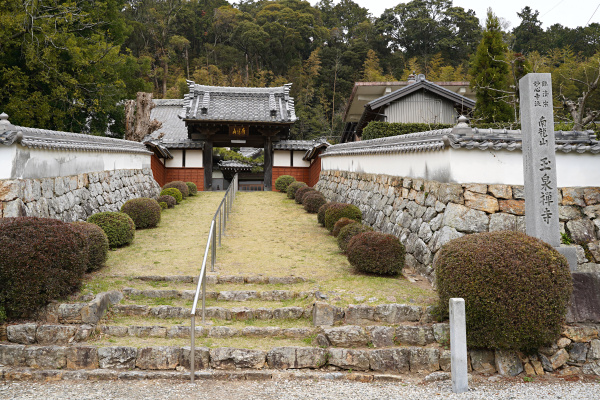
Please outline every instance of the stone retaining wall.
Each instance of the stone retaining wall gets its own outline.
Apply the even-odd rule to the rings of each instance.
[[[321,172],[320,178],[315,188],[324,194],[328,200],[350,203],[359,207],[363,214],[363,222],[377,230],[396,235],[406,247],[406,264],[433,281],[432,259],[444,243],[470,233],[504,230],[525,231],[523,186],[447,183],[402,177],[341,171],[326,170]],[[595,272],[600,270],[600,187],[583,188],[559,188],[559,212],[561,231],[570,238],[577,248],[578,270],[582,272]]]
[[[36,179],[0,180],[0,217],[30,216],[55,218],[67,222],[79,220],[85,220],[94,213],[108,211],[119,211],[121,206],[129,199],[141,197],[157,197],[160,192],[160,187],[154,179],[150,167],[145,169],[119,170],[85,173],[70,176]]]

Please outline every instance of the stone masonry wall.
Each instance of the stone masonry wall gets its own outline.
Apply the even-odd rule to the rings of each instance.
[[[142,169],[104,171],[62,177],[37,179],[0,180],[0,217],[30,216],[55,218],[67,222],[86,219],[94,213],[106,211],[119,211],[121,206],[129,199],[141,197],[149,197],[153,198],[159,195],[160,187],[154,179],[150,168]]]
[[[363,222],[379,231],[396,235],[406,247],[406,264],[430,280],[434,279],[432,264],[435,253],[448,241],[470,233],[504,230],[516,230],[525,232],[524,193],[522,186],[448,183],[401,177],[341,171],[326,170],[321,172],[320,178],[315,188],[323,193],[328,200],[351,203],[359,207],[363,214]],[[561,232],[567,235],[577,247],[578,269],[582,272],[600,271],[600,187],[584,188],[559,188],[559,213]]]

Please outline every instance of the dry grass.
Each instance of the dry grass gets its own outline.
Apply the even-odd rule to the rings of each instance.
[[[257,327],[302,328],[300,327],[313,328],[312,324],[309,319],[300,319],[261,320],[257,319],[243,320],[244,321],[232,320],[227,321],[212,319],[207,321],[205,327],[216,326],[226,326],[241,329],[248,326]],[[103,321],[99,324],[115,326],[160,326],[164,327],[179,326],[190,326],[190,322],[189,318],[183,319],[163,319],[155,317],[127,316],[119,315],[113,315]],[[201,326],[201,318],[198,316],[197,321],[198,326]]]
[[[311,286],[327,294],[333,300],[339,299],[340,305],[357,302],[353,297],[360,296],[372,298],[374,302],[389,301],[392,297],[399,302],[413,302],[417,304],[433,304],[437,294],[429,287],[412,284],[402,277],[395,278],[372,276],[356,273],[338,248],[335,238],[317,223],[315,214],[306,213],[302,207],[278,192],[254,192],[238,194],[231,221],[228,227],[228,233],[218,254],[216,267],[219,274],[230,274],[280,276],[295,275],[309,278],[312,282]]]

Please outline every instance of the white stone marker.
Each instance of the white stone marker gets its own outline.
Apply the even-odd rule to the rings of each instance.
[[[450,331],[451,365],[452,389],[454,393],[462,393],[468,391],[467,347],[466,338],[466,322],[465,303],[463,298],[450,298],[449,303]]]
[[[526,234],[538,238],[556,248],[560,246],[560,227],[559,223],[557,181],[555,153],[555,143],[551,73],[530,73],[519,80],[520,97],[520,106],[524,179]]]

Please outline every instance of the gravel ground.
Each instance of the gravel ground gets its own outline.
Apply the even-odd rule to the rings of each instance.
[[[592,383],[555,381],[551,382],[531,382],[527,383],[512,381],[474,383],[468,393],[452,394],[450,381],[425,384],[336,382],[290,380],[259,382],[246,381],[242,382],[205,381],[196,383],[155,380],[153,381],[121,382],[87,382],[67,381],[43,383],[35,382],[0,382],[0,399],[101,399],[105,400],[118,399],[146,400],[151,399],[214,399],[223,400],[230,399],[267,400],[282,399],[286,400],[305,399],[318,400],[350,399],[354,400],[393,399],[414,400],[437,399],[525,399],[529,400],[556,399],[593,400],[600,399],[600,386],[598,382]]]

